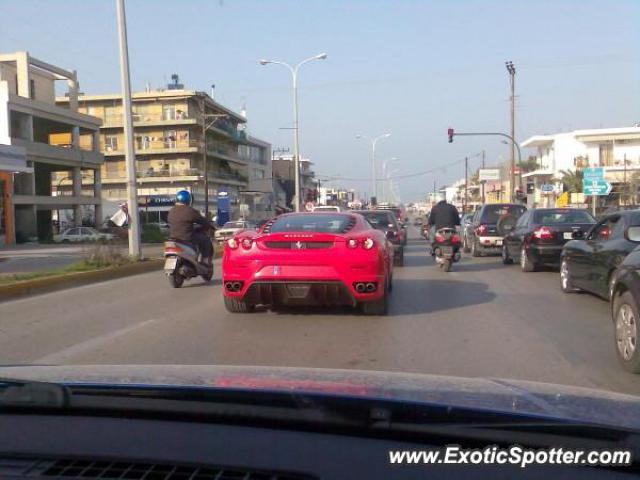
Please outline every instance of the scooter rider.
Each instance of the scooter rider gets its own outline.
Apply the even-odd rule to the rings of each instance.
[[[453,205],[446,202],[446,200],[440,200],[431,210],[428,220],[428,225],[430,229],[430,238],[432,242],[435,238],[435,233],[438,229],[445,228],[454,228],[460,225],[460,216],[457,208]]]
[[[191,206],[192,200],[192,196],[190,192],[186,190],[182,190],[176,193],[175,205],[169,212],[167,220],[170,228],[170,238],[192,243],[197,246],[202,258],[205,263],[211,264],[213,259],[213,248],[210,238],[205,234],[200,231],[194,229],[194,224],[202,225],[206,228],[213,228],[211,223],[195,209]]]

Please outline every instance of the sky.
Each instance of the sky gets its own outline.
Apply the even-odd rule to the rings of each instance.
[[[362,0],[126,0],[132,85],[135,90],[165,85],[176,72],[187,88],[208,91],[214,83],[216,100],[236,111],[246,104],[249,133],[270,142],[274,148],[292,148],[292,75],[279,65],[259,66],[259,58],[293,63],[325,51],[329,58],[304,64],[299,73],[301,155],[313,161],[315,171],[328,185],[354,189],[362,195],[371,193],[370,143],[356,135],[373,137],[389,131],[391,136],[378,142],[376,155],[380,162],[391,157],[402,201],[422,200],[435,182],[439,187],[464,176],[463,157],[469,156],[471,171],[480,166],[478,153],[485,149],[487,167],[509,158],[510,148],[495,137],[459,137],[450,145],[445,134],[448,127],[467,132],[494,131],[509,132],[509,80],[504,61],[513,61],[516,68],[516,140],[521,141],[532,135],[586,128],[632,126],[640,121],[640,0],[456,1]],[[65,68],[77,70],[81,88],[87,94],[120,92],[115,0],[0,0],[0,52],[28,50],[33,56]]]

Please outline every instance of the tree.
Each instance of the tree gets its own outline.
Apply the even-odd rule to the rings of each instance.
[[[562,182],[566,191],[570,193],[581,193],[583,188],[583,172],[580,170],[563,170],[560,172],[562,175]]]
[[[529,156],[526,160],[522,162],[521,167],[522,173],[526,173],[531,172],[537,170],[538,166],[538,164],[537,160],[535,156]]]

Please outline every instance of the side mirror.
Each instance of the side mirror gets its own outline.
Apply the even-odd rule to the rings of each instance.
[[[631,226],[626,229],[625,234],[625,238],[629,241],[633,242],[640,243],[640,226]]]
[[[585,238],[585,233],[580,230],[576,230],[572,232],[572,239],[576,240],[580,240]]]

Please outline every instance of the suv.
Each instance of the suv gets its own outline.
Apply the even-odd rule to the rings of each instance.
[[[499,204],[487,204],[483,205],[476,211],[466,232],[467,246],[471,249],[472,256],[477,257],[481,256],[485,253],[501,253],[502,249],[502,243],[505,232],[504,233],[502,226],[508,224],[512,226],[526,210],[526,206],[520,204],[504,203]]]
[[[403,266],[404,262],[403,229],[398,222],[393,212],[386,210],[355,210],[351,212],[362,215],[375,229],[383,231],[389,241],[393,244],[394,256],[394,265]]]

